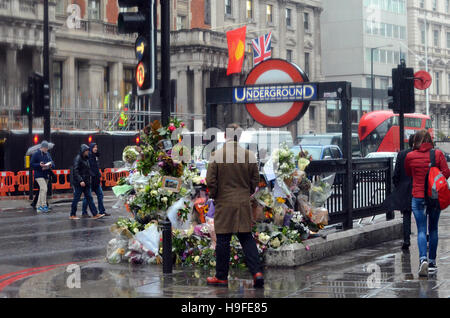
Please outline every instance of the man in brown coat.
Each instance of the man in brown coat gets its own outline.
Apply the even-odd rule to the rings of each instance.
[[[242,131],[238,125],[232,124],[227,127],[226,135],[227,141],[223,147],[212,155],[207,172],[206,180],[211,198],[215,199],[215,206],[214,225],[217,238],[216,251],[216,277],[207,277],[207,285],[228,286],[228,277],[230,253],[230,243],[232,234],[237,234],[244,252],[247,266],[253,275],[255,288],[262,288],[264,284],[262,269],[259,259],[257,247],[252,235],[252,211],[249,197],[254,193],[259,181],[259,172],[256,158],[254,153],[239,146],[237,142],[239,136]]]

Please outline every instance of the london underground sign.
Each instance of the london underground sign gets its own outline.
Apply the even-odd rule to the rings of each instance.
[[[245,103],[247,111],[254,120],[263,125],[269,127],[283,127],[296,120],[300,119],[308,109],[310,101],[317,99],[317,85],[310,83],[305,73],[296,65],[281,59],[269,59],[259,64],[249,73],[245,82],[245,87],[235,87],[233,90],[233,103]]]

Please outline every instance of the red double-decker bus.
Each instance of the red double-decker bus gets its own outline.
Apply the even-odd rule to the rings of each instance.
[[[400,150],[399,133],[399,115],[387,110],[381,110],[367,113],[361,117],[358,128],[358,133],[360,140],[362,156],[365,157],[368,153],[375,152],[397,152]],[[419,130],[423,129],[427,129],[434,139],[431,117],[421,114],[405,114],[404,118],[405,134],[405,150],[407,147],[409,136]]]

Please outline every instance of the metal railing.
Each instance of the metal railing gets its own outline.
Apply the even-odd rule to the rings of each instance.
[[[386,198],[392,191],[392,185],[393,165],[392,158],[375,158],[373,159],[353,159],[352,175],[353,185],[351,190],[353,199],[350,203],[352,210],[352,219],[354,220],[386,213],[388,218],[392,218],[390,212],[383,207],[383,203]],[[346,159],[340,159],[338,160],[320,160],[312,161],[306,170],[308,175],[317,176],[332,173],[336,173],[335,179],[332,188],[332,194],[326,202],[325,207],[328,209],[330,218],[329,224],[341,223],[348,219],[347,211],[344,210],[344,198],[348,197],[344,191],[344,176],[346,173]]]

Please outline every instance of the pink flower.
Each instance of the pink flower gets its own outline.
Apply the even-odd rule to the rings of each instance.
[[[170,124],[169,129],[172,133],[174,130],[176,130],[176,127],[172,124]]]
[[[185,124],[184,122],[181,122],[180,125],[182,128],[186,125]]]
[[[239,258],[238,255],[235,255],[234,258],[236,260],[240,259]]]
[[[310,249],[310,247],[309,246],[305,246],[305,248],[308,252]]]

